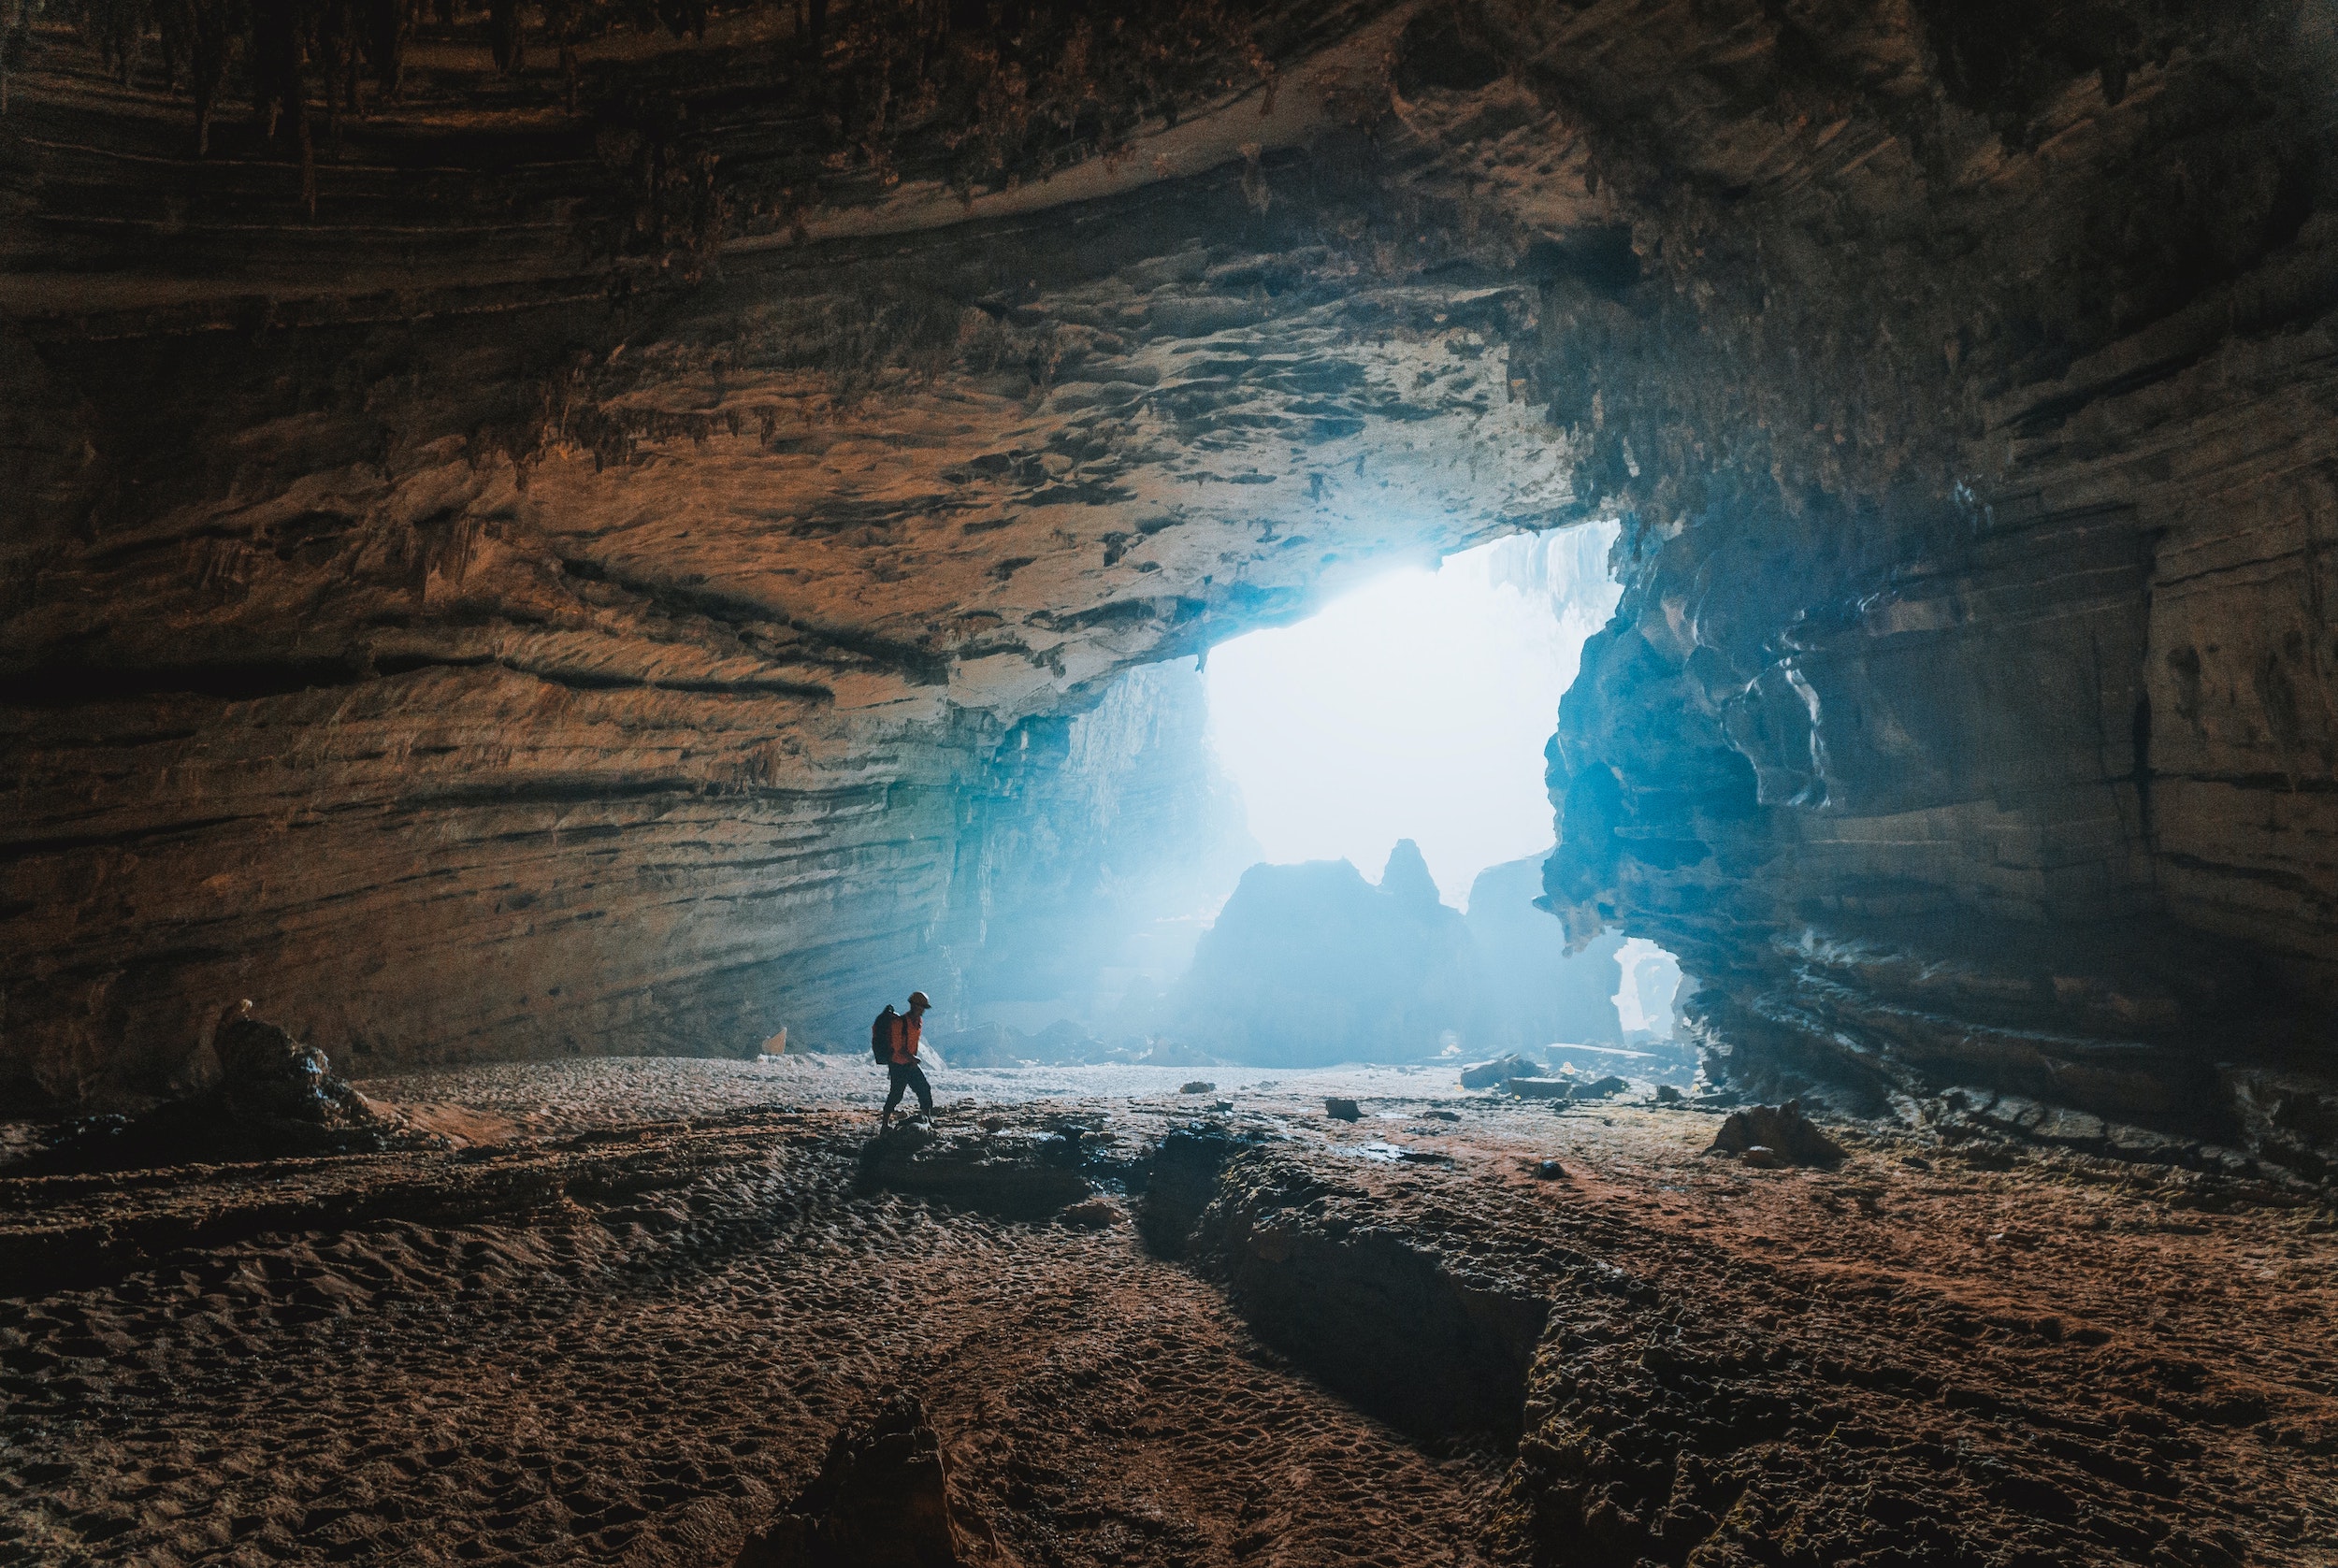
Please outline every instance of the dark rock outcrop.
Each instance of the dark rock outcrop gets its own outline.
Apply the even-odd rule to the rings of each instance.
[[[1540,1075],[1540,1066],[1514,1054],[1484,1061],[1465,1064],[1461,1071],[1459,1081],[1464,1088],[1487,1088],[1513,1078],[1533,1078]]]
[[[1436,1054],[1442,1035],[1465,1028],[1474,1000],[1477,970],[1463,916],[1440,902],[1416,845],[1401,840],[1378,887],[1344,860],[1252,866],[1198,946],[1192,967],[1171,993],[1170,1020],[1177,1036],[1238,1062],[1311,1066],[1347,1060],[1404,1060]]]
[[[1797,1100],[1789,1100],[1779,1106],[1756,1106],[1730,1113],[1718,1130],[1708,1152],[1745,1156],[1765,1150],[1779,1162],[1811,1165],[1833,1165],[1844,1158],[1844,1150],[1809,1119]]]
[[[1499,1278],[1479,1276],[1393,1230],[1326,1220],[1326,1201],[1362,1198],[1279,1160],[1271,1149],[1229,1158],[1218,1173],[1218,1193],[1183,1245],[1225,1282],[1252,1325],[1325,1382],[1407,1430],[1442,1436],[1463,1433],[1515,1436],[1521,1428],[1527,1378],[1551,1305],[1544,1296]]]
[[[325,1054],[296,1040],[281,1027],[254,1016],[247,1000],[224,1011],[211,1040],[219,1072],[210,1086],[139,1115],[90,1117],[29,1165],[34,1172],[142,1169],[446,1146],[447,1139],[413,1126],[395,1110],[369,1099],[333,1072]]]
[[[863,1427],[836,1434],[819,1474],[772,1524],[752,1539],[735,1561],[734,1568],[961,1568],[961,1532],[952,1515],[941,1443],[914,1393],[891,1395]]]
[[[2228,1072],[2227,1086],[2245,1142],[2276,1161],[2318,1177],[2338,1171],[2338,1083],[2324,1075],[2308,1076],[2244,1069]]]
[[[1081,1170],[1083,1128],[1061,1124],[1049,1128],[1003,1126],[970,1129],[933,1125],[920,1117],[880,1129],[862,1148],[859,1172],[862,1184],[918,1194],[1022,1218],[1045,1215],[1089,1198],[1092,1188]]]

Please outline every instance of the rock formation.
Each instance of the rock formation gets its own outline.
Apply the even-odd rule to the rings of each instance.
[[[897,1392],[857,1430],[837,1432],[820,1474],[773,1523],[750,1540],[735,1561],[734,1568],[961,1568],[961,1530],[952,1516],[941,1445],[916,1395]]]
[[[397,1110],[373,1101],[335,1072],[325,1054],[298,1041],[281,1027],[253,1015],[252,1001],[243,1000],[223,1013],[211,1040],[216,1071],[207,1086],[134,1116],[101,1115],[75,1124],[62,1141],[37,1157],[30,1169],[44,1172],[143,1169],[447,1146],[447,1139],[416,1125]]]
[[[1777,20],[1750,55],[1691,25],[1549,53],[1551,92],[1624,125],[1610,175],[1647,204],[1632,229],[1638,277],[1563,283],[1542,315],[1541,379],[1599,447],[1580,481],[1628,511],[1624,604],[1564,706],[1550,774],[1563,826],[1546,896],[1583,934],[1612,919],[1677,951],[1702,989],[1688,1006],[1730,1072],[1750,1083],[1847,1081],[1874,1092],[1982,1080],[2133,1118],[2191,1115],[2215,1100],[2217,1059],[2324,1058],[2333,953],[2330,641],[2317,540],[2332,523],[2334,252],[2327,168],[2331,104],[2305,85],[2330,49],[2299,12],[2244,8],[2211,25],[2140,6],[2099,28],[2075,10],[1917,7],[1908,20]],[[1808,115],[1742,118],[1739,97],[1678,95],[1682,67],[1717,85],[1759,56],[1753,77]],[[1599,31],[1595,9],[1555,22],[1552,40]]]
[[[1757,1106],[1729,1114],[1719,1129],[1708,1152],[1735,1155],[1758,1164],[1765,1156],[1768,1164],[1833,1164],[1844,1158],[1844,1151],[1804,1115],[1798,1101],[1789,1100],[1781,1106]]]
[[[967,1009],[978,1013],[1056,1002],[1083,1016],[1137,990],[1173,979],[1184,969],[1199,933],[1257,856],[1237,792],[1218,770],[1206,745],[1206,696],[1191,661],[1140,667],[1113,683],[1094,709],[1077,716],[1027,718],[1002,745],[987,788],[973,798],[964,854],[980,899],[978,933],[968,933],[952,948]]]
[[[1477,999],[1477,959],[1462,914],[1444,905],[1415,842],[1398,842],[1378,885],[1370,884],[1346,860],[1252,866],[1196,949],[1193,966],[1173,990],[1167,1008],[1176,1038],[1231,1059],[1260,1064],[1309,1066],[1346,1061],[1407,1060],[1436,1055],[1442,1038],[1468,1026]]]
[[[244,995],[341,1062],[746,1048],[773,1035],[849,1037],[874,996],[1011,978],[1001,912],[1090,908],[1127,869],[1082,834],[1050,860],[1080,765],[1055,739],[1125,671],[1297,613],[1371,557],[1447,551],[1497,532],[1618,518],[1624,601],[1563,708],[1550,770],[1560,830],[1542,896],[1578,942],[1614,926],[1681,954],[1715,1067],[1754,1086],[1825,1078],[1871,1095],[1970,1081],[2143,1120],[2233,1102],[2318,1127],[2338,969],[2338,680],[2325,550],[2338,518],[2338,131],[2326,6],[1634,4],[1167,7],[1100,31],[1079,7],[1034,7],[1018,31],[922,7],[797,34],[770,7],[623,35],[601,6],[306,35],[271,7],[238,39],[144,29],[136,5],[22,20],[7,49],[0,352],[0,754],[7,757],[4,1093],[51,1107],[157,1091],[186,1068],[222,1001]]]
[[[1473,1051],[1532,1049],[1556,1042],[1615,1043],[1624,1032],[1614,1001],[1622,977],[1614,957],[1625,939],[1621,929],[1602,933],[1570,955],[1566,931],[1535,905],[1541,891],[1543,856],[1488,868],[1472,882],[1465,920],[1479,958],[1479,1000],[1466,1040]]]
[[[585,70],[599,103],[566,116],[556,79],[498,87],[488,58],[409,81],[300,164],[222,122],[203,160],[186,109],[146,75],[121,91],[69,35],[40,31],[0,129],[25,195],[9,220],[7,593],[0,641],[8,772],[7,1072],[13,1100],[68,1103],[158,1087],[184,1063],[223,997],[245,994],[338,1057],[375,1066],[470,1056],[749,1049],[776,1031],[847,1037],[874,997],[935,981],[985,930],[985,834],[1008,833],[1026,721],[1085,711],[1116,672],[1303,609],[1361,562],[1572,516],[1561,447],[1505,381],[1497,339],[1532,298],[1452,233],[1384,205],[1328,75],[1265,113],[1256,68],[1232,88],[1207,73],[1250,46],[1212,37],[1169,107],[1148,107],[1133,164],[1072,137],[951,188],[931,117],[879,174],[791,89],[802,72],[853,93],[860,36],[822,65],[676,36]],[[1263,19],[1258,67],[1360,68],[1368,108],[1387,27],[1334,47],[1341,18]],[[689,207],[717,164],[736,185]]]

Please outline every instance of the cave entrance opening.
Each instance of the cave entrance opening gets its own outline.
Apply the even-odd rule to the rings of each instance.
[[[1542,770],[1561,696],[1575,679],[1584,641],[1610,617],[1621,596],[1606,566],[1617,525],[1597,523],[1553,534],[1513,536],[1446,557],[1437,567],[1393,569],[1338,597],[1304,621],[1232,639],[1210,651],[1205,669],[1211,740],[1220,764],[1239,788],[1263,858],[1273,863],[1343,859],[1376,872],[1401,839],[1416,842],[1445,901],[1464,904],[1475,877],[1488,867],[1549,850],[1553,824]]]
[[[1465,915],[1474,983],[1497,1000],[1446,1043],[1453,1052],[1545,1048],[1563,1040],[1624,1044],[1670,1040],[1680,966],[1655,943],[1609,932],[1582,954],[1565,956],[1557,924],[1533,906],[1553,834],[1543,764],[1561,698],[1576,677],[1585,641],[1611,617],[1622,594],[1607,565],[1619,525],[1601,522],[1549,534],[1513,536],[1448,556],[1436,567],[1394,569],[1334,600],[1307,620],[1235,638],[1211,651],[1205,672],[1215,759],[1238,789],[1266,865],[1346,861],[1391,891],[1407,883]]]
[[[1496,542],[1371,578],[1300,622],[1228,640],[1206,655],[1132,669],[1075,719],[1035,721],[1009,754],[1021,760],[1011,827],[991,832],[979,946],[961,951],[964,1027],[940,1043],[946,1057],[975,1065],[1032,1061],[1273,1068],[1526,1055],[1552,1072],[1688,1084],[1696,1063],[1672,1038],[1679,965],[1653,943],[1611,929],[1568,955],[1562,925],[1535,905],[1553,836],[1543,755],[1589,638],[1609,620],[1622,596],[1607,567],[1619,527],[1610,522]]]

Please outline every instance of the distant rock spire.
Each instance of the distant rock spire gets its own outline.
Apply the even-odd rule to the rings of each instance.
[[[1409,906],[1435,906],[1440,902],[1439,892],[1416,842],[1407,838],[1398,841],[1393,849],[1379,882],[1379,888]]]

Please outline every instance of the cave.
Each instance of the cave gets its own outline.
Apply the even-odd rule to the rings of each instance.
[[[2338,14],[2328,1],[1285,0],[9,0],[0,13],[0,1561],[806,1564],[2313,1564],[2338,1540]],[[1361,649],[1396,639],[1390,574],[1458,572],[1488,554],[1575,570],[1580,626],[1507,669],[1433,676],[1459,725],[1496,696],[1540,705],[1542,737],[1486,765],[1543,812],[1531,842],[1449,860],[1429,820],[1336,853],[1263,845],[1212,748],[1213,683],[1262,640],[1360,614]]]

